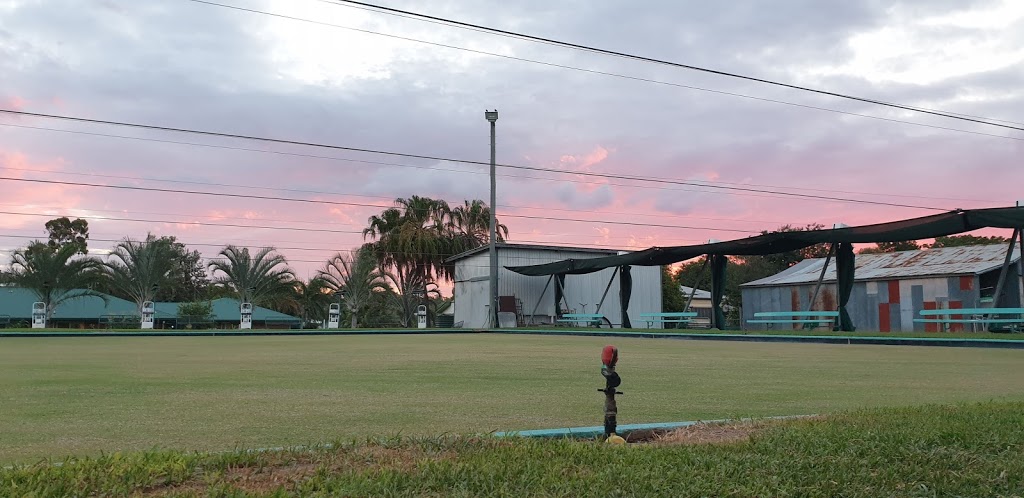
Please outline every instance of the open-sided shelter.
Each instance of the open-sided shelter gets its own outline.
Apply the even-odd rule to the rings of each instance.
[[[710,263],[712,278],[712,298],[714,326],[722,329],[725,319],[721,308],[728,259],[729,255],[763,255],[795,250],[823,243],[831,244],[830,254],[835,254],[837,277],[837,309],[839,313],[839,329],[852,332],[855,327],[847,309],[853,288],[855,273],[855,259],[853,244],[927,239],[963,233],[984,228],[1003,228],[1013,230],[1012,239],[1018,239],[1024,246],[1024,206],[1008,207],[950,211],[934,215],[885,223],[852,227],[838,226],[832,229],[786,232],[775,232],[738,240],[687,246],[655,247],[627,254],[582,260],[570,259],[544,264],[508,267],[512,271],[526,276],[581,275],[617,266],[625,271],[631,266],[657,266],[676,263],[707,254]],[[1001,295],[1009,275],[1010,264],[1008,255],[1001,269],[1000,285],[995,295]],[[622,309],[628,308],[628,293],[623,293]],[[628,316],[623,316],[623,323],[629,323]]]
[[[624,287],[634,294],[629,301],[633,313],[661,310],[661,268],[641,268],[624,274],[617,268],[607,267],[567,281],[564,277],[533,278],[505,269],[510,266],[555,262],[565,260],[584,260],[614,256],[618,251],[605,249],[500,243],[495,246],[499,264],[498,279],[499,311],[516,313],[518,325],[549,324],[564,312],[589,313],[601,313],[615,326],[620,326],[625,315],[620,307],[619,293]],[[467,328],[485,328],[489,326],[489,255],[487,245],[448,258],[455,268],[454,289],[455,324]]]

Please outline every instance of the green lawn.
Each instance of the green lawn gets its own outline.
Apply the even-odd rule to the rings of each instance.
[[[154,447],[207,450],[304,444],[353,436],[461,433],[601,424],[602,403],[599,353],[607,342],[619,346],[622,377],[619,423],[661,422],[732,417],[823,413],[852,408],[993,400],[1024,400],[1024,351],[964,348],[748,343],[611,338],[463,335],[236,337],[72,338],[0,338],[0,463]]]
[[[883,496],[958,496],[981,497],[1024,496],[1024,402],[861,410],[824,417],[742,425],[731,429],[736,436],[717,444],[641,444],[618,446],[592,441],[439,437],[336,442],[328,446],[297,450],[201,454],[166,451],[122,454],[0,469],[0,496],[188,496],[192,497],[299,496],[510,496],[651,496],[655,497],[748,496],[872,497]],[[723,428],[704,428],[706,435]]]

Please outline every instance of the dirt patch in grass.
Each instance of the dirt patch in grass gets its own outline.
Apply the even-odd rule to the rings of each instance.
[[[428,452],[416,447],[400,447],[362,446],[349,449],[306,454],[268,453],[245,465],[233,465],[223,469],[212,468],[198,473],[185,482],[148,488],[136,496],[153,497],[172,495],[204,495],[212,488],[228,489],[257,494],[269,493],[279,489],[291,490],[304,481],[319,475],[330,475],[348,472],[372,472],[385,469],[395,469],[408,472],[414,470],[419,463],[425,460],[446,460],[455,459],[455,451]]]
[[[725,424],[701,423],[672,430],[655,436],[650,442],[655,444],[670,445],[724,444],[730,444],[748,441],[752,435],[766,427],[766,423],[758,422],[740,422]]]

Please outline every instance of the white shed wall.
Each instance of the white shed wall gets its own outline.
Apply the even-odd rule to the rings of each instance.
[[[549,280],[548,276],[529,277],[512,272],[503,267],[540,264],[568,259],[587,259],[604,256],[602,254],[563,250],[548,250],[529,248],[504,248],[498,247],[499,269],[498,278],[499,295],[516,297],[521,300],[524,319],[529,323],[532,314],[533,323],[550,323],[555,314],[554,295],[554,280],[545,288]],[[464,328],[486,328],[488,324],[489,284],[489,257],[486,251],[456,261],[454,286],[455,308],[455,323],[462,322]],[[638,319],[638,313],[661,311],[661,267],[632,266],[633,285],[629,311],[633,327],[644,327],[645,323]],[[615,268],[609,268],[598,272],[584,275],[567,275],[565,281],[565,297],[569,307],[579,312],[595,312]],[[618,328],[622,321],[619,306],[619,276],[616,272],[600,311]]]

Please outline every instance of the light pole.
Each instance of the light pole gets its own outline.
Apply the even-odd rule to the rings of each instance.
[[[489,324],[493,329],[498,327],[497,313],[498,309],[498,279],[497,275],[498,269],[496,249],[496,157],[495,124],[498,118],[498,110],[490,111],[485,110],[485,117],[490,124],[491,149],[490,166],[490,216],[489,223],[490,227],[489,242],[490,277],[490,291]]]

